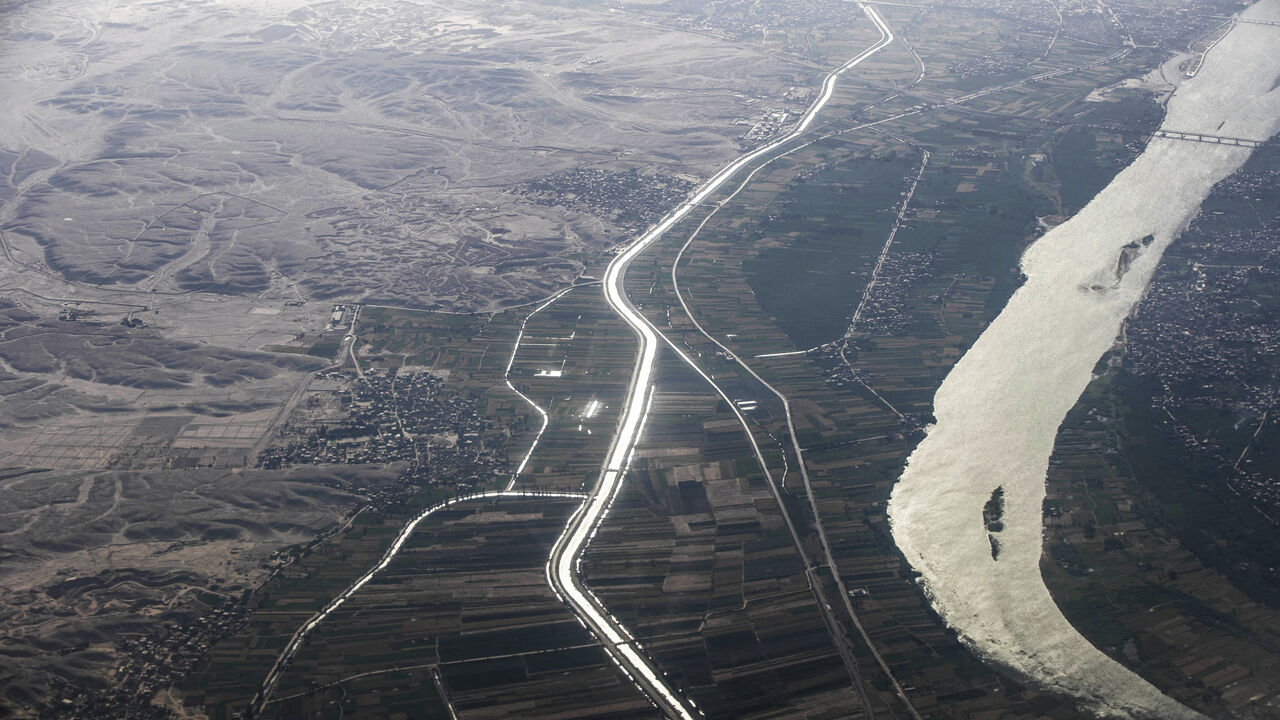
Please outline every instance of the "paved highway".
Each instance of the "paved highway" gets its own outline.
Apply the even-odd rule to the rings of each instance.
[[[598,482],[583,506],[573,516],[553,548],[547,567],[548,580],[561,598],[575,610],[585,625],[600,639],[611,658],[667,717],[692,720],[700,714],[689,700],[680,696],[621,624],[608,611],[580,579],[580,562],[583,553],[619,491],[641,433],[653,393],[653,377],[660,336],[655,327],[647,321],[627,298],[624,286],[626,273],[632,261],[723,186],[732,177],[758,159],[803,136],[831,98],[840,75],[869,58],[894,40],[892,31],[874,8],[860,3],[861,8],[882,33],[879,41],[829,74],[823,82],[818,98],[789,133],[735,160],[707,181],[694,195],[620,253],[609,263],[603,282],[606,302],[632,329],[640,341],[636,362],[619,423]]]

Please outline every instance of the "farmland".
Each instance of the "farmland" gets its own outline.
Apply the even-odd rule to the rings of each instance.
[[[469,28],[450,41],[524,63],[527,72],[476,70],[498,128],[457,127],[462,142],[401,127],[339,122],[341,137],[398,137],[406,164],[364,169],[347,142],[328,169],[354,186],[288,217],[221,195],[181,205],[139,234],[136,263],[107,278],[116,241],[82,254],[35,216],[10,229],[18,258],[40,256],[80,280],[163,291],[110,328],[89,318],[104,347],[131,342],[167,350],[158,337],[176,327],[203,340],[221,336],[168,318],[220,291],[253,315],[228,357],[191,343],[153,372],[139,362],[130,377],[173,380],[147,401],[163,407],[193,383],[221,389],[234,413],[215,405],[199,423],[151,418],[152,441],[123,448],[134,427],[63,423],[22,447],[31,462],[75,470],[191,469],[189,494],[222,470],[250,495],[261,478],[325,500],[255,505],[277,508],[273,541],[244,548],[243,571],[183,613],[160,644],[139,632],[118,647],[99,637],[66,650],[71,659],[114,669],[123,652],[144,647],[147,664],[122,693],[219,719],[244,716],[296,632],[309,631],[262,701],[264,717],[654,718],[659,713],[547,583],[546,558],[578,505],[576,496],[474,497],[504,488],[577,494],[592,489],[610,450],[636,360],[637,338],[603,301],[599,278],[621,243],[665,212],[725,159],[780,137],[813,97],[811,81],[876,42],[878,31],[855,11],[815,24],[848,3],[794,2],[783,16],[734,4],[703,17],[678,2],[617,13],[644,41],[643,64],[677,80],[666,87],[614,72],[621,56],[536,60],[506,43],[608,46],[599,36],[559,37],[559,6],[528,36]],[[1080,207],[1141,149],[1172,86],[1148,72],[1167,58],[1166,49],[1133,41],[1188,41],[1217,22],[1197,15],[1174,33],[1143,17],[1100,25],[1030,9],[980,9],[959,6],[881,8],[899,39],[843,77],[810,132],[763,156],[697,207],[629,267],[625,293],[672,344],[660,347],[648,416],[623,486],[579,566],[584,583],[680,695],[712,718],[1077,717],[1072,705],[982,662],[935,616],[890,536],[885,501],[931,415],[934,390],[1021,283],[1017,259],[1031,241]],[[1091,637],[1179,699],[1213,712],[1245,702],[1230,692],[1271,692],[1262,644],[1226,637],[1202,658],[1178,653],[1177,640],[1219,627],[1271,634],[1275,622],[1181,546],[1133,549],[1138,574],[1084,581],[1072,569],[1117,563],[1114,532],[1140,532],[1135,490],[1096,461],[1101,441],[1090,436],[1054,477],[1055,536],[1044,565],[1056,598]],[[5,476],[35,506],[46,496],[114,517],[130,477],[58,483]],[[6,307],[15,344],[4,360],[21,369],[64,348],[51,320]],[[220,223],[233,269],[172,254],[168,233],[200,233]],[[1153,629],[1136,614],[1154,596],[1127,581],[1177,572],[1168,627]],[[573,125],[497,107],[506,93],[556,99],[572,109]],[[293,238],[270,257],[233,241],[257,223]],[[396,546],[396,557],[318,625],[307,623]],[[715,67],[668,57],[668,41],[694,35]],[[227,357],[255,383],[209,371],[193,382],[179,370],[217,365]],[[331,124],[302,105],[270,123]],[[67,717],[102,708],[66,686]],[[175,574],[150,583],[183,594],[202,578]],[[78,578],[63,597],[92,599],[99,581]],[[58,604],[30,591],[31,618]],[[521,142],[515,149],[484,136],[506,128]],[[328,7],[299,15],[312,25],[329,23]],[[48,302],[67,323],[83,308]],[[78,351],[89,366],[118,350]],[[1124,609],[1088,618],[1102,598]],[[281,167],[300,197],[312,186]],[[98,579],[113,587],[134,581],[124,573]],[[5,522],[26,528],[25,509]]]

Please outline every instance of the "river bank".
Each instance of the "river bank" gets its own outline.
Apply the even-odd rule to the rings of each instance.
[[[1249,149],[1175,140],[1157,139],[1082,211],[1031,246],[1021,262],[1027,282],[946,378],[935,398],[936,422],[910,459],[892,496],[890,512],[895,539],[916,570],[937,611],[976,652],[1051,690],[1072,696],[1097,714],[1120,717],[1201,718],[1095,648],[1067,622],[1048,593],[1040,574],[1044,480],[1058,426],[1089,382],[1097,360],[1112,345],[1125,317],[1142,295],[1164,249],[1186,227],[1215,183],[1233,172],[1248,158]],[[1183,83],[1171,98],[1163,128],[1262,139],[1274,133],[1280,113],[1280,95],[1274,89],[1280,65],[1273,52],[1274,28],[1241,23],[1213,49],[1198,76]],[[997,558],[983,520],[983,508],[997,487],[1003,487],[1005,504]],[[1251,20],[1280,17],[1280,2],[1265,0],[1244,13]],[[1137,240],[1137,251],[1125,251]]]

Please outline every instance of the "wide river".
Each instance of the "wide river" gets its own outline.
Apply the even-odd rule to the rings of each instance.
[[[1060,423],[1088,384],[1096,362],[1114,344],[1123,322],[1144,292],[1163,251],[1188,224],[1215,183],[1236,171],[1249,156],[1249,149],[1157,138],[1081,212],[1031,245],[1021,261],[1027,281],[946,378],[935,396],[936,422],[910,458],[890,501],[894,538],[916,570],[937,611],[974,651],[1049,689],[1072,696],[1098,715],[1120,717],[1197,718],[1201,716],[1177,703],[1091,645],[1064,618],[1043,583],[1039,565],[1043,543],[1042,508],[1048,462]],[[1182,83],[1170,100],[1163,128],[1258,139],[1269,138],[1280,126],[1280,27],[1241,22],[1211,51],[1197,77]],[[983,507],[996,487],[1006,491],[999,560],[993,560],[983,521]],[[1263,0],[1242,14],[1244,19],[1280,21],[1280,0]],[[1125,245],[1154,235],[1118,278],[1118,259]]]

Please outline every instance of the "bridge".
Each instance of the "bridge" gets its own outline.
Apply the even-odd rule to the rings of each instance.
[[[1194,132],[1158,129],[1151,136],[1179,140],[1184,140],[1214,144],[1229,145],[1244,147],[1257,148],[1264,146],[1268,142],[1259,140]]]
[[[1084,128],[1122,135],[1137,136],[1148,139],[1155,137],[1233,146],[1255,148],[1280,145],[1280,133],[1271,139],[1255,139],[1198,132],[1163,129],[1153,131],[1117,122],[1087,122],[1074,117],[1054,116],[1039,118],[968,108],[957,105],[946,105],[947,112],[957,112],[977,116],[1076,128]],[[903,93],[907,97],[920,100],[922,109],[932,109],[940,106],[918,96]]]
[[[1216,15],[1210,15],[1206,17],[1209,17],[1217,19],[1230,20],[1239,23],[1270,26],[1280,27],[1280,21],[1256,19],[1245,19],[1237,17],[1222,16]]]

